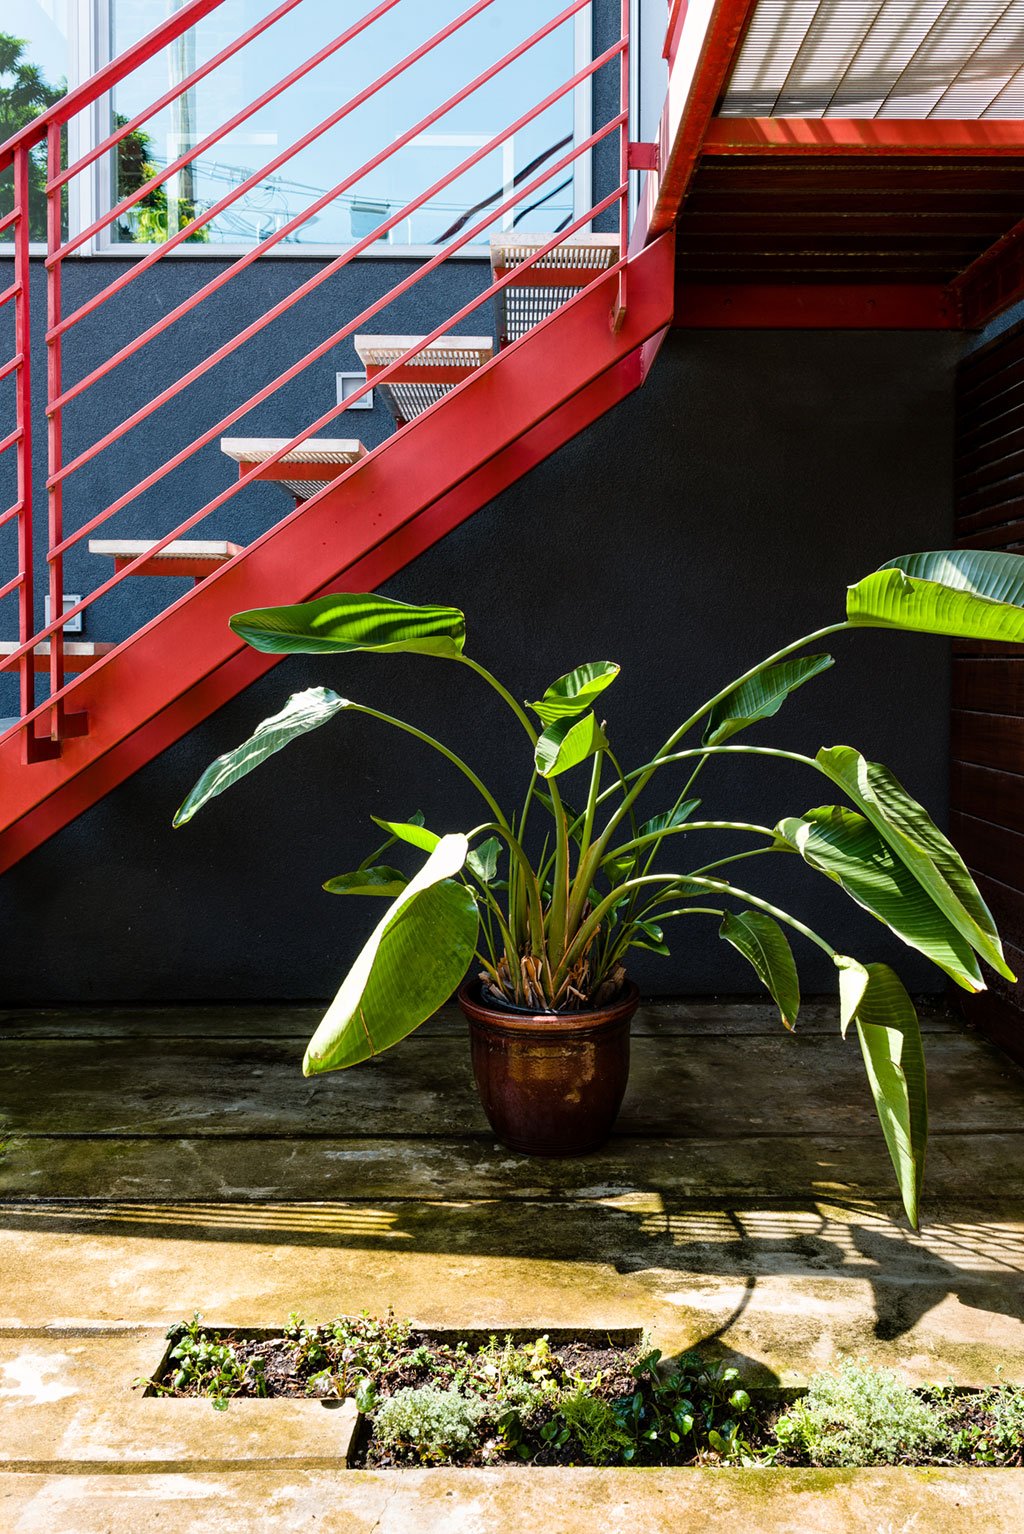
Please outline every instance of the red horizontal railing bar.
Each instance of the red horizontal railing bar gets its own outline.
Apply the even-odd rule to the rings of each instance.
[[[398,4],[400,0],[381,0],[376,7],[266,90],[250,104],[169,164],[73,238],[55,248],[47,258],[47,265],[54,265],[76,250],[238,126],[366,29],[377,19]],[[163,252],[174,247],[208,222],[220,211],[291,158],[328,127],[339,114],[333,115],[276,156],[259,172],[247,178],[210,209],[184,226],[160,248]],[[495,0],[477,0],[474,12],[491,4]]]
[[[0,307],[4,306],[21,292],[21,285],[20,281],[16,281],[6,289],[0,292]]]
[[[22,364],[24,359],[20,352],[7,363],[0,367],[0,382],[7,378],[10,374],[16,371]]]
[[[332,335],[262,390],[201,435],[130,491],[118,498],[72,535],[54,553],[61,552],[86,536],[150,488],[231,425],[347,337],[443,262],[452,252],[461,248],[493,223],[496,218],[537,189],[584,151],[578,147],[541,172],[526,188],[520,188],[497,209],[491,209],[457,239],[374,303],[357,318]],[[334,269],[359,255],[358,245],[320,272],[274,308],[281,314],[330,275]],[[623,125],[625,114],[621,114],[585,142],[590,147]],[[175,393],[220,359],[215,353],[172,388]],[[278,315],[272,310],[247,328],[253,334]],[[415,207],[411,205],[392,217],[391,223],[401,222]],[[244,330],[227,348],[233,351],[249,337]],[[148,415],[166,400],[159,397],[144,409]],[[435,195],[435,188],[428,188],[414,203]],[[87,452],[94,457],[105,444],[101,441]],[[380,229],[364,237],[363,245],[371,243]],[[139,422],[131,417],[123,426],[126,431]],[[518,130],[518,121],[503,131],[508,135]],[[490,146],[481,146],[470,159],[481,156]],[[83,454],[63,471],[69,472],[78,466]]]
[[[18,516],[24,508],[24,502],[20,499],[0,515],[0,528]]]
[[[24,572],[20,571],[17,575],[0,588],[0,600],[2,600],[20,586],[25,578]]]
[[[0,145],[0,171],[7,169],[20,149],[28,150],[44,140],[51,125],[63,126],[73,117],[92,104],[115,85],[222,4],[225,0],[189,0],[186,4],[162,22],[143,38],[126,50]]]
[[[24,434],[22,428],[18,426],[4,438],[0,440],[0,454],[4,453],[11,447],[21,441]]]
[[[12,211],[0,219],[0,233],[4,232],[16,222],[20,215],[20,208],[14,207]]]
[[[213,353],[91,445],[61,470],[61,477],[68,477],[118,440],[303,299],[486,156],[609,61],[623,46],[618,42],[586,66],[541,101],[343,253],[330,262]],[[170,326],[251,263],[274,238],[266,241],[189,297],[137,338],[69,389],[53,404],[55,409],[76,397]],[[369,162],[333,188],[291,223],[302,222],[416,137],[480,86],[481,77],[477,77],[435,112],[420,120]],[[590,0],[575,0],[569,12],[581,9]],[[534,42],[529,38],[519,48],[525,52]],[[286,226],[276,235],[278,239],[285,234]],[[493,222],[494,212],[489,213],[487,222]],[[445,250],[460,248],[450,244]]]
[[[131,134],[172,101],[181,96],[301,3],[303,0],[283,0],[278,6],[219,52],[172,87],[154,102],[62,171],[46,185],[46,192],[58,190],[70,180]]]
[[[358,392],[324,414],[278,449],[262,463],[240,477],[199,510],[108,579],[81,601],[50,620],[31,640],[0,662],[0,670],[9,669],[41,640],[60,628],[119,584],[176,539],[181,537],[270,467],[277,463],[289,452],[329,424],[370,386],[364,385]],[[542,260],[580,228],[621,199],[622,187],[617,188],[522,261],[516,269],[502,276],[408,352],[387,367],[389,373],[405,364],[407,357],[416,354],[508,285],[525,270]],[[457,244],[439,253],[344,328],[344,333],[363,324],[442,262]],[[476,226],[472,226],[459,237],[459,243],[468,243],[487,225],[522,198],[531,195],[537,185],[532,184],[521,189],[502,206],[491,212]],[[316,357],[308,357],[299,362],[248,402],[237,414],[242,413],[271,395],[283,383],[298,375]],[[572,159],[589,150],[604,136],[625,124],[627,115],[623,112],[576,148],[565,159]],[[64,698],[79,682],[75,676],[32,712],[26,712],[15,728],[25,726],[54,702]],[[331,484],[303,504],[307,506],[332,490],[351,473],[367,462],[364,458],[333,480]],[[500,360],[501,352],[451,393],[464,388],[481,372],[494,366]],[[537,184],[560,171],[562,166],[556,164],[535,180]],[[327,351],[337,344],[337,337],[332,337],[317,351]],[[595,276],[606,276],[619,270],[620,261]],[[234,415],[215,429],[210,436],[215,435],[238,416]],[[185,461],[190,454],[186,449],[178,460]],[[380,446],[385,447],[395,439],[389,438]]]

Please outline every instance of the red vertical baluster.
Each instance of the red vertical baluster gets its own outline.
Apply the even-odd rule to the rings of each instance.
[[[25,644],[35,632],[34,611],[32,532],[32,437],[30,352],[31,344],[29,242],[29,148],[23,147],[16,152],[14,161],[15,261],[15,281],[18,289],[15,299],[15,348],[18,364],[16,375],[16,425],[19,433],[17,471],[19,609],[19,643]],[[23,718],[32,712],[35,700],[34,654],[30,651],[22,655],[18,663],[19,673],[20,713]],[[25,728],[26,760],[34,726],[30,724]]]
[[[61,318],[61,263],[58,259],[48,267],[47,282],[48,348],[47,365],[48,467],[50,482],[48,489],[48,512],[50,621],[55,622],[63,613],[63,555],[51,552],[61,543],[63,536],[63,484],[52,480],[62,466],[62,409],[53,405],[62,393],[62,337],[53,333]],[[59,251],[62,243],[62,188],[47,190],[47,243],[49,256]],[[50,690],[52,695],[64,685],[64,630],[61,624],[50,634]],[[56,122],[49,124],[47,136],[47,178],[51,184],[61,169],[61,126]],[[64,702],[59,699],[50,712],[50,738],[59,744],[63,736]]]

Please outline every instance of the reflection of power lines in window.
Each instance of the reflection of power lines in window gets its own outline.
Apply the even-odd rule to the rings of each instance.
[[[275,174],[250,189],[234,204],[220,213],[209,227],[211,240],[263,239],[303,212],[307,205],[325,194],[326,189]],[[432,243],[441,244],[458,233],[473,216],[500,200],[573,140],[570,134],[545,149],[515,174],[510,183],[501,185],[468,209],[463,202],[440,199],[428,201],[417,211],[416,216],[458,215]],[[202,184],[238,186],[252,175],[253,168],[212,161],[192,161],[190,187],[195,215],[202,216],[216,199],[202,197]],[[391,199],[364,192],[349,192],[338,196],[333,203],[349,209],[352,236],[360,239],[407,199]],[[572,218],[571,200],[564,204],[553,201],[560,194],[572,189],[571,175],[516,213],[513,224],[542,206],[550,213],[565,215],[555,232]],[[305,232],[321,220],[313,214],[301,227],[288,233],[283,243],[301,244]],[[150,153],[150,163],[162,169],[168,161]],[[125,219],[131,228],[131,209]]]

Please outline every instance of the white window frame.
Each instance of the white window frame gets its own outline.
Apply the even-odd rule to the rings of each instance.
[[[69,89],[96,72],[109,59],[112,49],[112,0],[78,0],[72,6],[73,18],[70,27],[68,77]],[[109,156],[104,154],[86,171],[72,178],[68,187],[68,225],[71,236],[91,225],[112,203]],[[105,136],[103,124],[110,121],[109,97],[105,95],[71,121],[68,128],[69,161],[74,162]],[[161,247],[152,244],[114,241],[110,224],[76,250],[73,257],[124,260],[144,256]],[[166,258],[191,260],[230,259],[251,252],[252,243],[225,242],[214,245],[183,244],[166,253]],[[366,248],[357,259],[418,260],[437,255],[437,245],[401,244],[379,241]],[[593,59],[593,34],[591,6],[587,4],[573,19],[573,73],[583,68]],[[573,134],[577,145],[592,133],[592,76],[588,76],[573,90]],[[265,254],[273,259],[330,259],[352,247],[342,243],[309,243],[300,246],[281,244]],[[592,203],[592,155],[586,154],[574,161],[574,220],[586,213]],[[448,259],[479,260],[488,254],[486,244],[473,244],[451,253]],[[30,255],[46,255],[45,244],[32,242]],[[0,254],[13,253],[13,244],[0,243]],[[578,232],[589,232],[590,220]]]

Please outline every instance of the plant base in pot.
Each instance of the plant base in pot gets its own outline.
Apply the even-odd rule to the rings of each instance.
[[[491,1127],[503,1145],[526,1154],[544,1157],[569,1157],[599,1149],[610,1135],[625,1093],[629,1071],[630,1025],[640,997],[635,985],[629,984],[618,1001],[595,1010],[559,1013],[503,1008],[484,1000],[479,980],[462,986],[458,998],[469,1025],[473,1069],[481,1101]]]

